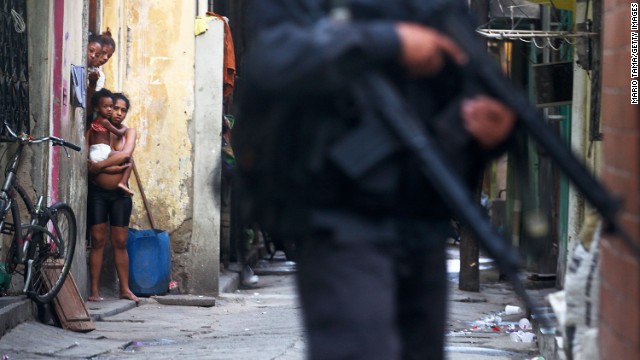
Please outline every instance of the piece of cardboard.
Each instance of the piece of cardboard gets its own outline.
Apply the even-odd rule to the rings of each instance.
[[[95,330],[96,326],[92,320],[70,271],[60,291],[52,302],[59,320],[61,324],[62,328],[73,331],[84,332]],[[43,268],[43,274],[47,277],[50,282],[57,277],[62,267],[59,265],[45,265]]]

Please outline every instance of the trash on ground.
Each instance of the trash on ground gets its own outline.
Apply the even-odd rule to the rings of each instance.
[[[508,315],[518,314],[522,311],[520,307],[518,306],[510,305],[506,305],[505,308],[505,314]]]
[[[176,281],[170,281],[169,283],[168,290],[169,294],[171,294],[176,295],[181,294],[181,289],[180,291],[179,283]]]
[[[535,339],[535,334],[530,332],[519,331],[517,332],[513,332],[509,334],[511,340],[515,342],[532,343]]]
[[[526,318],[523,318],[519,320],[518,325],[522,330],[530,330],[532,329],[532,325],[530,321]]]

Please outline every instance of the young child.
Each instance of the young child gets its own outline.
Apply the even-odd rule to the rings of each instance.
[[[104,86],[105,78],[104,73],[99,69],[101,56],[102,56],[102,39],[100,35],[94,34],[89,35],[87,50],[87,63],[88,67],[87,72],[87,77],[88,81],[86,93],[87,101],[87,114],[93,115],[94,111],[92,104],[93,94]]]
[[[103,40],[102,36],[95,34],[90,34],[88,41],[88,59],[87,57],[89,87],[95,91],[99,91],[104,87],[105,81],[105,76],[100,68],[102,59],[104,55],[103,48]]]
[[[116,48],[116,44],[113,38],[109,27],[107,27],[106,31],[102,32],[100,36],[100,40],[102,45],[102,51],[100,57],[98,61],[100,67],[107,63],[114,53]]]
[[[96,34],[90,34],[88,39],[87,54],[87,63],[89,67],[89,71],[91,71],[98,67],[99,65],[100,56],[102,55],[102,41],[100,36]]]
[[[125,119],[128,113],[130,106],[129,99],[122,93],[113,93],[113,108],[111,120],[109,123],[116,128],[122,130],[123,136],[126,137],[129,130],[131,130],[122,123]],[[134,194],[128,186],[128,182],[133,166],[133,158],[130,158],[127,163],[128,167],[124,171],[118,185],[122,189],[130,195]],[[125,140],[123,139],[119,137],[119,139]]]
[[[94,94],[92,98],[92,106],[95,111],[95,115],[90,124],[89,136],[88,140],[89,146],[89,160],[95,163],[105,160],[113,153],[110,144],[110,134],[114,134],[119,138],[123,137],[127,129],[127,127],[120,123],[115,127],[111,120],[114,104],[114,95],[108,89],[102,89]],[[130,175],[130,168],[131,164],[128,160],[126,163],[122,164],[127,166],[119,183],[117,186],[130,195],[134,195],[127,185]],[[110,172],[109,167],[104,172]],[[121,171],[119,165],[117,172]]]

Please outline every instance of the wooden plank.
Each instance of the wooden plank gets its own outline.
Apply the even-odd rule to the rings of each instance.
[[[90,316],[70,271],[60,291],[52,301],[57,315],[61,324],[62,328],[73,331],[84,332],[95,330],[95,325]],[[61,266],[52,265],[43,266],[43,275],[47,277],[50,282],[57,277],[60,272]]]

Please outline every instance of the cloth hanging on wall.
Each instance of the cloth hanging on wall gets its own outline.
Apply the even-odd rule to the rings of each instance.
[[[235,53],[233,39],[230,27],[227,18],[213,12],[208,11],[206,15],[218,18],[224,21],[224,57],[223,61],[224,65],[224,74],[223,79],[224,83],[223,88],[223,95],[225,99],[229,97],[233,91],[235,82],[236,68]]]

